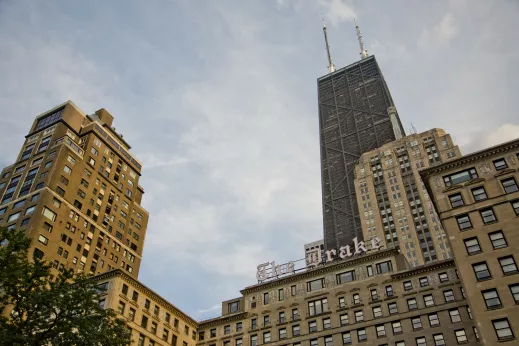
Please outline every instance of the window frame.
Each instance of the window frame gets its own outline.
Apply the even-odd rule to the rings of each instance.
[[[502,302],[500,298],[499,294],[496,288],[491,288],[481,291],[481,292],[483,300],[488,311],[489,310],[498,309],[502,307]],[[497,300],[496,304],[489,305],[489,301],[493,301],[491,300]],[[487,297],[487,294],[493,294],[496,296]]]
[[[464,214],[456,216],[456,219],[459,230],[462,232],[473,228],[472,222],[470,218],[469,214]],[[460,221],[461,219],[465,219],[464,218],[468,219],[465,221]],[[466,226],[461,226],[464,225]]]
[[[500,171],[508,168],[508,165],[504,157],[503,158],[497,159],[492,161],[494,167],[496,171]],[[502,163],[505,165],[499,165],[499,167],[495,164],[497,163]]]
[[[507,276],[508,275],[512,275],[518,273],[519,273],[519,267],[518,267],[514,257],[513,255],[509,255],[507,256],[500,257],[499,256],[498,261],[502,270],[503,275]],[[513,260],[511,264],[507,264],[504,266],[510,266],[513,264],[514,267],[515,265],[515,270],[511,271],[505,271],[503,267],[502,261],[504,260],[508,260],[509,259]]]
[[[477,236],[473,237],[463,239],[463,240],[466,250],[468,256],[475,255],[481,253],[482,253],[481,244],[480,246],[479,240]],[[479,250],[475,251],[470,251],[469,248],[472,248],[476,246],[476,245],[469,245],[468,247],[467,242],[469,241],[473,241],[476,240],[477,246]]]
[[[481,186],[471,189],[471,193],[473,198],[475,202],[479,202],[488,199],[488,195],[484,186]],[[484,198],[480,197],[480,196],[484,195]],[[479,191],[477,190],[482,190],[482,194],[481,191]]]
[[[449,195],[448,194],[448,198],[452,208],[458,208],[464,206],[465,204],[463,197],[461,192],[459,192]]]
[[[508,247],[508,244],[505,236],[502,230],[497,230],[499,231],[496,231],[488,233],[489,239],[492,245],[494,250],[500,249]],[[501,234],[501,238],[496,241],[498,241],[500,240],[504,242],[504,245],[498,246],[497,247],[494,243],[496,240],[496,239],[492,239],[492,236],[497,235]]]
[[[509,177],[511,178],[508,178],[500,180],[501,185],[503,188],[505,192],[505,194],[508,194],[513,193],[519,191],[519,186],[518,188],[517,182],[514,177]],[[509,182],[513,182],[513,183],[507,186],[504,185]],[[511,187],[511,191],[510,189]]]
[[[486,261],[481,261],[483,262],[472,263],[473,272],[474,272],[477,281],[484,281],[492,279],[492,274]],[[476,271],[476,266],[481,266],[479,265],[484,265],[486,268],[486,270],[485,270],[488,274],[489,275],[482,278],[479,278],[477,273],[484,272],[483,270],[479,271]]]
[[[504,341],[511,340],[515,338],[513,330],[509,321],[507,317],[503,318],[497,319],[491,321],[498,340],[500,341]],[[498,331],[496,327],[496,323],[505,322],[506,320],[507,327],[505,328],[500,328],[499,330],[509,329],[510,333],[510,336],[500,337]]]

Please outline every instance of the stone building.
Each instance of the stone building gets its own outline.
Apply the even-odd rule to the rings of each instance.
[[[417,134],[413,134],[396,140],[371,151],[364,153],[355,167],[355,185],[357,201],[360,213],[364,240],[368,240],[378,236],[386,248],[399,247],[411,265],[416,266],[453,257],[447,239],[419,176],[419,171],[454,159],[461,156],[459,148],[453,142],[450,136],[441,129],[433,129]]]
[[[97,274],[119,267],[135,279],[138,275],[148,220],[148,212],[140,205],[144,189],[138,184],[142,165],[130,152],[130,146],[112,126],[113,118],[106,110],[101,109],[91,115],[86,115],[72,103],[68,101],[36,117],[13,164],[2,169],[0,176],[0,226],[25,229],[32,242],[30,251],[32,255],[52,262],[56,273],[67,268]]]
[[[451,345],[460,344],[479,345],[478,338],[461,284],[452,260],[439,261],[432,264],[411,268],[397,248],[373,252],[346,260],[338,260],[313,269],[247,287],[241,291],[242,297],[222,302],[222,317],[199,322],[197,346],[255,346],[269,344],[276,345],[313,346],[352,345],[363,342],[367,345],[395,345],[400,346]]]
[[[519,139],[479,151],[420,172],[449,238],[459,272],[484,345],[496,345],[504,341],[511,345],[519,344],[514,335],[519,332],[519,319],[516,314],[519,313],[519,272],[517,265],[519,249]]]

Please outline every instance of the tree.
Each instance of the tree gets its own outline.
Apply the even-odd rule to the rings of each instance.
[[[50,274],[51,266],[37,258],[30,262],[28,253],[30,242],[23,231],[0,229],[0,346],[7,345],[52,345],[117,346],[130,344],[131,336],[124,320],[117,318],[117,314],[111,309],[104,309],[100,305],[102,292],[96,286],[96,282],[81,274],[74,274],[73,270],[66,270],[54,279]]]

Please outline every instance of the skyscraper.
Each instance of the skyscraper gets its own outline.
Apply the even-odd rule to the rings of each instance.
[[[119,267],[130,276],[137,278],[140,264],[148,218],[148,212],[140,206],[143,190],[139,183],[141,164],[130,152],[130,146],[112,126],[113,117],[103,108],[90,115],[86,115],[69,101],[38,116],[29,130],[24,143],[13,164],[3,169],[0,176],[0,226],[25,229],[32,241],[30,255],[52,262],[56,271],[62,271],[66,268],[97,274]]]
[[[359,29],[358,29],[362,60],[336,71],[329,57],[330,73],[318,79],[318,93],[319,115],[323,216],[325,248],[336,249],[351,242],[354,237],[362,238],[362,230],[356,198],[354,180],[354,169],[361,155],[405,135],[393,101],[381,71],[374,56],[368,56],[363,47]]]

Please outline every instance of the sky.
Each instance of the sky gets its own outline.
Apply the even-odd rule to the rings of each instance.
[[[219,315],[222,301],[240,296],[239,290],[256,283],[256,266],[267,261],[285,262],[304,257],[303,244],[322,238],[322,221],[316,79],[328,72],[321,19],[327,24],[333,60],[338,69],[360,59],[353,18],[358,18],[368,53],[376,55],[406,130],[413,128],[420,132],[439,126],[452,135],[464,154],[519,137],[519,2],[515,0],[356,1],[336,0],[125,0],[57,1],[0,0],[0,166],[12,164],[35,116],[70,99],[88,115],[103,107],[115,117],[114,126],[132,146],[132,153],[144,163],[140,183],[146,191],[142,204],[150,214],[139,280],[197,320]]]

